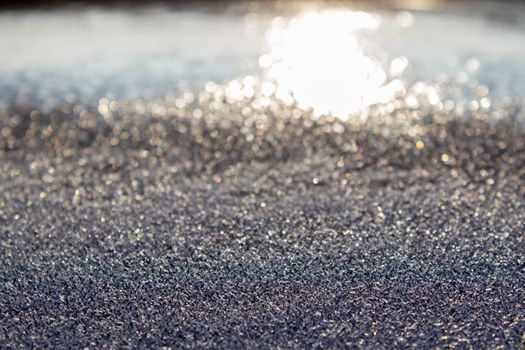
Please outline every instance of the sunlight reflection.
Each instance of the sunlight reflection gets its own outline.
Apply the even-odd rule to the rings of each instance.
[[[330,114],[343,119],[373,104],[389,102],[397,92],[404,90],[404,82],[391,78],[401,73],[409,63],[404,56],[393,61],[388,73],[383,64],[374,58],[365,54],[356,34],[365,31],[376,31],[382,18],[363,12],[329,10],[316,13],[309,13],[293,19],[287,24],[280,18],[275,19],[266,36],[271,48],[271,54],[261,56],[259,62],[262,68],[267,68],[270,76],[277,84],[275,95],[284,101],[290,100],[290,93],[301,108],[311,108],[315,115]]]

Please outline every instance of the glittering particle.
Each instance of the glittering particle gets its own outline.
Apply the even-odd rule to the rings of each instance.
[[[273,60],[272,59],[270,55],[266,54],[264,55],[262,55],[259,59],[259,65],[264,68],[267,68],[271,66]]]
[[[408,60],[405,56],[401,56],[391,61],[390,70],[391,75],[395,76],[401,74],[406,68],[408,64]]]
[[[478,59],[474,57],[470,58],[469,58],[466,63],[466,67],[469,72],[473,72],[477,71],[480,67],[480,63]]]

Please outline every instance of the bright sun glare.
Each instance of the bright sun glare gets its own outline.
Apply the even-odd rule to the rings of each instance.
[[[312,108],[314,115],[331,114],[341,118],[345,118],[373,104],[387,102],[405,86],[400,80],[390,79],[382,64],[372,57],[365,54],[356,34],[363,31],[376,31],[380,23],[380,18],[364,12],[332,11],[305,14],[286,23],[281,20],[275,20],[266,36],[271,48],[271,53],[260,58],[260,64],[269,71],[270,76],[277,84],[276,96],[283,99],[289,99],[291,94],[301,108]],[[407,63],[398,62],[396,69],[402,71]]]

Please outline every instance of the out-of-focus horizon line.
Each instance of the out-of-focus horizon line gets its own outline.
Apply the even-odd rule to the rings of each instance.
[[[189,7],[213,5],[214,8],[219,8],[221,3],[226,4],[242,4],[250,7],[258,4],[272,7],[287,8],[307,5],[338,4],[345,5],[352,4],[360,7],[375,6],[379,4],[388,7],[400,7],[410,9],[431,9],[442,6],[451,5],[459,2],[452,0],[370,0],[366,1],[362,0],[317,0],[313,1],[303,0],[255,0],[251,1],[245,0],[218,0],[214,1],[208,0],[158,0],[154,1],[134,0],[74,0],[70,1],[64,0],[5,0],[0,3],[0,11],[5,10],[30,10],[53,9],[63,9],[88,6],[94,6],[102,8],[116,8],[116,9],[133,7],[146,8],[162,6],[175,7]],[[458,3],[466,4],[471,3],[478,3],[490,2],[487,0],[463,0]],[[525,3],[525,0],[503,0],[502,3]]]

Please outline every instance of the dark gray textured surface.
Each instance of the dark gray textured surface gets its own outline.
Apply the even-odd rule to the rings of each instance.
[[[89,110],[83,114],[67,107],[44,115],[21,103],[1,115],[0,152],[0,348],[135,348],[156,347],[189,348],[401,348],[520,349],[525,343],[524,231],[525,227],[525,139],[521,107],[494,105],[491,110],[457,114],[437,110],[397,111],[386,117],[371,118],[367,123],[342,123],[326,118],[292,117],[291,108],[281,106],[263,115],[240,116],[241,105],[232,104],[206,118],[187,117],[189,111],[170,118],[146,116],[128,118],[116,112],[110,121]],[[404,123],[397,113],[424,116]]]

